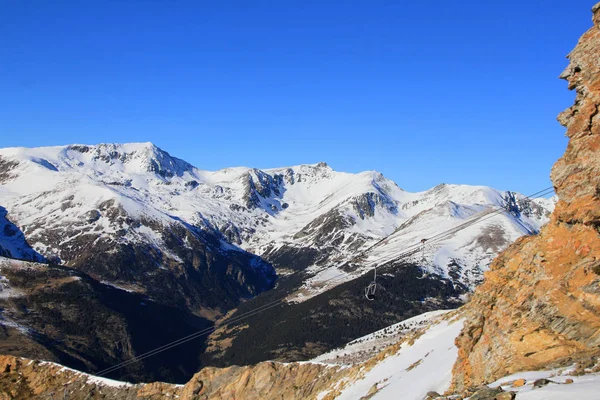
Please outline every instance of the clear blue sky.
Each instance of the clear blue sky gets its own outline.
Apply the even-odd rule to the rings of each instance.
[[[149,141],[205,170],[242,165],[264,168],[325,161],[340,171],[379,170],[409,191],[422,190],[443,182],[487,185],[529,193],[548,186],[550,166],[562,154],[567,142],[555,115],[572,104],[574,96],[557,77],[567,64],[566,55],[590,26],[592,1],[482,1],[460,0],[428,1],[307,1],[106,0],[96,1],[0,0],[0,147],[112,142]]]

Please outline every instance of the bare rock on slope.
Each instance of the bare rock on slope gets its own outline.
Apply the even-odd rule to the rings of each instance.
[[[554,364],[567,363],[583,356],[588,357],[600,351],[600,117],[598,113],[600,105],[600,3],[593,7],[594,26],[581,37],[576,47],[569,55],[570,64],[561,75],[577,93],[575,104],[561,114],[558,119],[567,129],[569,143],[564,155],[554,165],[551,175],[559,200],[550,222],[538,236],[522,238],[512,245],[493,262],[484,282],[476,291],[466,311],[470,317],[457,341],[460,356],[454,367],[454,387],[460,388],[492,381],[502,376],[524,370],[532,370]]]
[[[66,368],[54,363],[36,361],[12,356],[0,356],[0,399],[32,399],[65,398],[72,400],[110,399],[121,400],[132,400],[136,399],[153,400],[178,398],[182,400],[215,399],[273,399],[277,398],[296,399],[316,398],[319,393],[348,374],[348,370],[343,370],[337,367],[318,364],[285,364],[269,362],[258,364],[252,367],[206,368],[199,372],[185,386],[156,382],[148,384],[131,384],[103,379]]]
[[[0,399],[38,399],[67,398],[71,400],[113,399],[118,400],[131,400],[136,399],[155,400],[169,398],[177,398],[181,391],[181,386],[162,383],[158,382],[149,384],[132,385],[114,381],[105,380],[65,368],[57,364],[30,360],[11,356],[0,356]]]

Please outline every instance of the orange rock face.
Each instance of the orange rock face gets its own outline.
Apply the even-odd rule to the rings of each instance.
[[[525,385],[526,384],[526,380],[522,378],[521,379],[517,379],[517,380],[513,382],[512,386],[515,387],[521,387]]]
[[[454,367],[454,387],[459,388],[486,383],[515,372],[543,368],[599,353],[600,347],[600,61],[600,2],[592,9],[594,26],[582,36],[576,47],[569,55],[570,64],[561,75],[577,93],[575,104],[559,115],[559,122],[566,127],[569,143],[564,155],[554,165],[551,176],[559,201],[550,222],[537,236],[523,238],[512,245],[493,262],[482,285],[478,287],[466,309],[468,321],[457,341],[460,356]]]

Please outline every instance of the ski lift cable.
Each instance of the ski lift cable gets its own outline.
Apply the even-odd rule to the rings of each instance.
[[[227,326],[235,323],[239,321],[275,307],[281,303],[281,299],[271,303],[268,307],[264,306],[243,314],[218,326],[209,327],[187,336],[166,344],[160,347],[134,357],[128,360],[105,369],[96,374],[96,376],[103,376],[112,372],[140,361],[190,341],[211,333],[222,326]]]
[[[443,235],[447,236],[457,232],[477,222],[481,222],[479,220],[489,214],[489,218],[490,218],[507,210],[503,206],[495,210],[491,208],[477,214],[464,221],[460,224],[449,230],[428,238],[429,241],[435,240],[438,236]],[[341,266],[347,265],[350,262],[357,259],[381,243],[389,239],[394,233],[392,233],[362,251],[352,258],[352,260],[342,263]],[[551,186],[525,197],[531,199],[545,196],[553,192],[554,188]],[[315,275],[331,267],[329,266],[325,266],[315,271]],[[420,244],[418,243],[407,247],[403,250],[413,247],[419,248]],[[392,261],[398,257],[397,255],[385,262]]]
[[[466,221],[446,231],[440,233],[427,239],[428,244],[431,244],[433,241],[438,242],[449,237],[449,236],[472,225],[486,220],[494,217],[504,212],[506,212],[506,208],[499,208],[495,210],[491,209],[486,210],[482,213],[478,214]],[[533,198],[533,196],[542,197],[549,194],[553,192],[553,188],[551,187],[535,193],[532,195],[526,197],[529,198]],[[387,262],[392,261],[397,257],[394,257]],[[419,244],[421,243],[413,245],[416,246],[421,245]]]
[[[273,308],[283,303],[288,296],[283,296],[278,299],[257,307],[238,316],[225,321],[218,325],[203,329],[191,334],[163,345],[125,361],[118,363],[97,373],[96,376],[102,376],[140,361],[200,337],[211,333],[221,327],[229,326],[242,320]],[[488,210],[480,217],[464,223],[427,239],[429,243],[443,240],[449,235],[453,234],[467,227],[490,218],[506,210],[502,208],[491,212]],[[402,258],[415,254],[423,243],[419,242],[404,249],[405,251],[386,263],[393,261],[397,261]],[[542,197],[553,192],[553,187],[548,187],[533,194],[525,197],[530,199],[536,197]],[[320,283],[326,283],[346,277],[346,273],[340,273]],[[364,254],[362,251],[357,257]]]
[[[504,212],[509,212],[508,207],[501,207],[496,210],[490,209],[476,215],[465,222],[457,226],[430,238],[421,239],[420,244],[418,243],[412,246],[417,246],[417,250],[409,251],[404,252],[389,259],[384,264],[384,265],[388,263],[416,253],[420,249],[423,253],[424,258],[425,243],[439,242],[460,231],[479,222],[489,219]],[[374,300],[374,295],[376,282],[375,280],[365,288],[365,295],[368,300]],[[536,195],[542,197],[553,192],[554,191],[553,187],[549,187],[526,197],[531,198]],[[420,277],[416,279],[423,279],[429,275],[427,272]],[[376,265],[372,268],[376,269]],[[380,266],[383,263],[379,262]],[[505,201],[507,206],[509,204]]]
[[[156,349],[133,358],[122,363],[134,363],[143,359],[159,353],[209,333],[216,329],[216,327],[210,327],[160,347]],[[428,239],[428,241],[439,241],[444,239],[448,236],[473,224],[490,218],[506,210],[502,208],[493,212],[488,211],[483,215],[471,221],[459,225]],[[255,309],[245,313],[228,321],[223,322],[219,327],[229,325],[238,322],[242,319],[249,317],[274,307],[285,300],[285,296],[279,299],[258,307]],[[397,255],[392,261],[414,254],[415,250],[409,250]],[[115,366],[102,371],[98,375],[112,372],[125,366],[117,364]],[[550,187],[526,197],[530,198],[535,195],[545,196],[552,187]],[[345,274],[339,274],[322,282],[324,283],[339,279],[345,276]],[[417,252],[421,243],[419,243],[409,247],[416,247]],[[487,215],[487,218],[480,218]]]

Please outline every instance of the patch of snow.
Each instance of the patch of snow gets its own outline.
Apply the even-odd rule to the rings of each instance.
[[[496,387],[500,386],[506,391],[512,391],[517,393],[517,399],[522,400],[561,400],[567,398],[582,400],[595,400],[599,398],[600,388],[600,373],[593,373],[579,376],[571,375],[574,370],[574,366],[568,368],[556,369],[541,371],[529,371],[517,373],[504,377],[489,385],[491,387]],[[539,379],[547,379],[552,382],[542,387],[534,387],[534,382]],[[512,382],[518,379],[526,379],[526,385],[519,387],[512,387]],[[566,384],[567,379],[573,380],[571,384]]]
[[[47,361],[42,361],[38,363],[41,365],[54,366],[59,368],[55,374],[61,374],[67,372],[73,373],[80,376],[86,378],[86,383],[91,384],[95,384],[100,386],[121,387],[131,387],[136,385],[131,383],[109,379],[88,374],[53,362]]]
[[[14,321],[13,321],[4,315],[5,314],[0,313],[0,325],[13,328],[18,330],[20,332],[25,335],[29,335],[33,332],[32,331],[29,327],[22,325]]]
[[[397,354],[389,356],[377,364],[360,379],[345,387],[337,399],[342,400],[358,399],[364,396],[375,386],[379,389],[370,399],[383,400],[387,399],[422,400],[428,391],[444,392],[450,387],[452,367],[457,357],[458,351],[454,343],[464,324],[464,318],[451,321],[442,321],[429,327],[422,336],[415,340],[413,344],[403,343]]]
[[[314,362],[337,364],[352,364],[356,362],[361,362],[380,351],[384,348],[396,342],[403,336],[418,329],[422,328],[430,324],[438,318],[452,311],[453,310],[438,310],[425,313],[419,315],[405,320],[370,334],[354,340],[342,347],[323,354],[312,360]]]
[[[132,293],[136,292],[134,290],[122,287],[108,281],[101,281],[102,284],[127,292]]]

